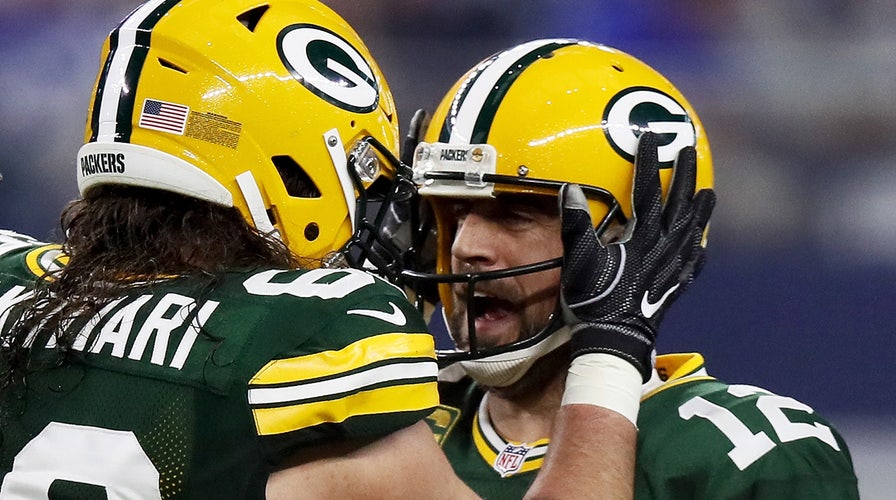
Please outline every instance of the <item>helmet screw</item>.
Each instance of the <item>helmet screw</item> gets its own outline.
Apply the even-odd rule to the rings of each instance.
[[[475,162],[480,162],[484,159],[484,154],[482,149],[477,147],[478,148],[474,148],[471,152],[471,159]]]
[[[518,168],[518,176],[523,177],[525,177],[529,172],[529,171],[528,167],[524,165],[520,165]]]
[[[334,136],[329,136],[327,140],[328,145],[331,147],[335,147],[337,144],[337,138]]]

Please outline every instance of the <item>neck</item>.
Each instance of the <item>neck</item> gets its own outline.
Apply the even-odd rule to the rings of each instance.
[[[521,380],[507,387],[488,389],[488,396],[485,403],[493,426],[503,438],[510,441],[531,442],[550,437],[554,418],[560,406],[565,384],[569,355],[567,349],[561,348],[538,361],[533,366]]]

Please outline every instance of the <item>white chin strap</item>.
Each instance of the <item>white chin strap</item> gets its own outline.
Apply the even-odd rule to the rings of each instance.
[[[268,217],[264,201],[257,183],[251,171],[245,171],[235,178],[246,203],[253,222],[257,230],[265,234],[274,234],[279,240],[280,236],[276,229],[271,223]]]
[[[468,375],[480,384],[492,387],[504,387],[512,384],[521,379],[537,360],[565,344],[571,339],[571,333],[569,327],[563,326],[537,343],[526,348],[507,352],[473,360],[462,361],[459,363],[464,369]]]
[[[323,138],[325,144],[338,177],[342,189],[347,211],[349,215],[349,219],[352,223],[352,230],[357,229],[357,223],[355,217],[355,195],[354,184],[348,170],[348,164],[345,146],[337,129],[335,128],[324,133]]]

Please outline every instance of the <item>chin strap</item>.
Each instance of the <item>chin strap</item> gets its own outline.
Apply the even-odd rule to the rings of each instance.
[[[355,188],[348,170],[348,161],[345,148],[338,130],[335,128],[324,133],[323,138],[342,188],[344,198],[351,223],[353,232],[357,229]]]
[[[247,204],[250,215],[255,226],[258,231],[265,234],[272,234],[280,239],[279,231],[273,226],[267,214],[267,211],[258,185],[251,171],[246,171],[236,176],[236,181]]]
[[[459,361],[469,376],[479,383],[491,387],[504,387],[519,381],[528,371],[537,360],[569,342],[571,336],[570,327],[563,326],[532,346],[472,360]]]

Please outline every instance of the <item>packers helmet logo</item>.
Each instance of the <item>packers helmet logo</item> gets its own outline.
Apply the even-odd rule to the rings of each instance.
[[[345,110],[361,113],[373,111],[377,107],[379,96],[379,89],[371,66],[358,50],[347,41],[335,33],[320,26],[308,24],[294,24],[283,29],[278,36],[278,53],[282,61],[294,78],[309,90],[326,101]]]
[[[645,87],[635,87],[623,90],[610,100],[604,112],[604,129],[611,146],[627,161],[633,161],[637,148],[638,138],[642,132],[651,131],[659,135],[658,159],[661,167],[671,167],[679,152],[683,147],[696,145],[696,128],[683,106],[670,96],[656,89]]]

